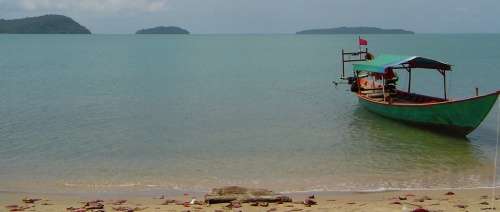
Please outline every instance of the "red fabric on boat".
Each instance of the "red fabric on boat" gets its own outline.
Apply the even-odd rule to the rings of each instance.
[[[384,74],[384,78],[387,79],[392,79],[396,76],[395,75],[392,69],[390,68],[388,68],[385,72]]]
[[[360,46],[364,46],[368,45],[368,41],[364,39],[360,38],[359,37],[359,41],[358,41]]]

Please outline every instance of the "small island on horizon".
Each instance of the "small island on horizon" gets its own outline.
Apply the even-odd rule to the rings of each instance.
[[[0,34],[91,34],[91,32],[85,27],[80,24],[69,17],[61,15],[43,15],[43,16],[14,19],[6,20],[8,19],[0,19]]]
[[[137,34],[184,34],[186,35],[191,33],[187,30],[179,27],[173,26],[167,26],[169,27],[163,26],[159,26],[157,27],[151,28],[138,30],[136,33]]]
[[[385,29],[374,27],[340,27],[336,28],[313,29],[312,29],[300,31],[295,34],[415,34],[415,32],[401,29]]]

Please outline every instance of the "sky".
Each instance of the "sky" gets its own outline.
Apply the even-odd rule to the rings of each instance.
[[[158,26],[179,26],[197,34],[226,33],[293,33],[304,29],[337,27],[344,26],[372,26],[384,28],[400,28],[414,31],[418,33],[500,33],[500,22],[498,16],[500,12],[500,0],[0,0],[0,18],[7,19],[36,16],[47,14],[59,14],[68,16],[90,29],[93,33],[114,34],[133,33],[140,29]]]

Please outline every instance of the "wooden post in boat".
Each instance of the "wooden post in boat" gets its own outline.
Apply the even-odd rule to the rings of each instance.
[[[444,85],[444,99],[447,100],[447,95],[446,80],[446,71],[444,70],[442,70]]]
[[[359,72],[357,71],[355,71],[355,78],[358,89],[357,93],[360,94],[361,92],[361,85],[359,77]]]
[[[359,48],[359,60],[362,60],[362,48],[360,42],[359,42],[361,38],[362,37],[358,36],[358,42],[359,46],[358,44]]]
[[[345,66],[344,53],[344,49],[342,49],[342,75],[341,79],[345,79]]]
[[[479,88],[477,87],[475,87],[475,90],[476,96],[479,96]]]
[[[409,74],[408,89],[408,91],[407,91],[409,95],[411,92],[411,68],[408,68],[407,70]]]
[[[382,78],[382,84],[383,98],[383,102],[387,101],[386,100],[385,91],[385,77],[383,73]]]

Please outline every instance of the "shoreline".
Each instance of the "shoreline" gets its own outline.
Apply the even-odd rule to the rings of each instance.
[[[485,188],[469,189],[451,189],[417,190],[365,192],[312,192],[281,193],[292,198],[292,202],[276,203],[270,203],[266,206],[253,206],[248,203],[241,203],[237,208],[228,208],[228,203],[214,204],[210,205],[204,204],[186,204],[194,200],[203,201],[204,194],[198,193],[187,193],[172,195],[160,195],[146,194],[142,195],[132,194],[109,194],[97,193],[82,195],[50,194],[37,194],[26,192],[8,192],[0,191],[0,205],[3,210],[8,206],[16,205],[20,207],[31,207],[25,211],[31,210],[38,211],[66,211],[69,207],[77,208],[82,206],[82,202],[102,200],[104,211],[116,211],[119,207],[136,209],[135,211],[224,211],[231,209],[235,211],[368,211],[411,211],[420,208],[430,211],[484,211],[491,210],[492,204],[492,190]],[[316,204],[309,207],[302,203],[313,194]],[[22,200],[26,198],[41,199],[33,204],[25,204]],[[498,187],[497,192],[495,205],[500,205],[500,193]],[[115,204],[117,200],[127,200],[122,204]],[[163,205],[167,200],[172,200],[171,204]]]
[[[102,190],[95,191],[76,189],[65,189],[65,191],[36,191],[16,190],[0,189],[0,194],[11,195],[18,195],[23,194],[28,195],[62,196],[79,198],[80,197],[120,197],[124,198],[129,197],[148,197],[162,195],[175,197],[176,196],[181,196],[185,194],[189,194],[194,196],[201,197],[210,192],[211,189],[173,189],[157,187],[147,190],[143,190],[127,189],[128,187],[122,189]],[[314,194],[330,196],[346,196],[360,194],[392,193],[403,192],[426,192],[449,191],[463,191],[492,190],[492,186],[480,186],[478,187],[470,187],[454,188],[450,187],[434,188],[384,188],[357,190],[351,189],[339,190],[329,190],[315,189],[299,191],[287,190],[286,191],[274,190],[277,193],[292,196],[297,196]],[[497,185],[496,190],[500,190],[500,185]],[[247,187],[250,188],[261,188],[259,187]]]

